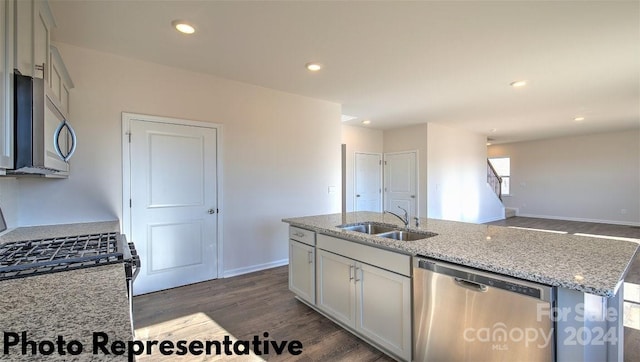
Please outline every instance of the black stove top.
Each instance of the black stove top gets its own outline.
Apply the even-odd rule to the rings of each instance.
[[[117,232],[106,233],[23,241],[0,244],[0,280],[18,278],[41,274],[49,273],[122,262],[131,258],[128,246],[125,239]]]

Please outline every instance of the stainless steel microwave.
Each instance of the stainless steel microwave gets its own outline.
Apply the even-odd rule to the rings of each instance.
[[[15,97],[14,109],[15,151],[15,167],[7,173],[21,174],[56,175],[65,176],[69,171],[69,160],[75,151],[77,143],[75,132],[68,121],[56,99],[52,95],[42,79],[25,76],[16,73],[14,81]]]

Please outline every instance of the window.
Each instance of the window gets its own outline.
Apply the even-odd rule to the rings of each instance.
[[[510,195],[510,157],[501,157],[499,158],[488,158],[491,164],[497,173],[502,179],[501,187],[501,191],[502,195]]]

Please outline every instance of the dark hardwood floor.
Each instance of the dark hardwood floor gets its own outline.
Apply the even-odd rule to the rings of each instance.
[[[303,345],[303,353],[296,356],[286,353],[279,356],[272,352],[268,355],[236,356],[164,356],[158,353],[138,357],[137,361],[175,361],[227,360],[311,361],[391,361],[393,360],[295,299],[288,289],[288,266],[276,268],[231,278],[215,280],[134,297],[134,323],[137,340],[185,340],[190,341],[222,340],[227,334],[233,340],[252,340],[254,336],[262,336],[265,332],[269,333],[268,340],[277,342],[299,340]],[[493,224],[584,233],[634,238],[640,238],[640,229],[614,225],[579,225],[574,222],[560,222],[556,220],[533,219],[517,217]],[[640,330],[625,328],[625,361],[640,361]],[[640,263],[636,262],[634,268],[640,276]]]
[[[288,266],[276,268],[231,278],[215,280],[134,297],[134,324],[137,340],[222,340],[226,334],[234,340],[252,340],[255,335],[262,337],[265,332],[269,333],[268,339],[277,342],[299,340],[303,345],[303,353],[297,356],[286,353],[281,355],[241,356],[233,358],[226,356],[212,356],[208,359],[203,356],[163,356],[158,353],[148,356],[137,357],[137,361],[210,360],[331,361],[393,361],[390,358],[351,334],[295,299],[293,294],[288,289]]]

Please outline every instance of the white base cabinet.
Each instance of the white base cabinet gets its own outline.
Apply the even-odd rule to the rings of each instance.
[[[340,322],[355,329],[356,306],[355,299],[355,261],[323,250],[317,250],[317,283],[318,293],[317,306],[322,310]]]
[[[290,239],[289,242],[289,289],[296,294],[302,299],[313,304],[315,303],[315,247]]]
[[[304,229],[294,227],[290,227],[289,232],[289,289],[297,295],[301,299],[311,304],[315,304],[315,289],[316,271],[315,262],[316,258],[315,253],[315,232]]]
[[[289,230],[289,288],[299,298],[362,338],[399,359],[411,362],[412,354],[411,256],[325,235],[317,235],[311,231],[291,226]]]
[[[356,263],[356,273],[360,275],[356,277],[356,330],[393,353],[407,361],[411,360],[412,343],[411,294],[411,279],[370,265]]]
[[[403,360],[410,361],[412,348],[411,291],[411,278],[407,275],[398,274],[397,271],[405,271],[410,262],[409,256],[399,254],[319,234],[316,254],[317,258],[316,273],[317,295],[317,308],[363,337]],[[374,259],[385,257],[384,253],[389,253],[387,262],[399,255],[399,269],[394,272],[361,262],[353,258]],[[340,243],[347,243],[343,249]],[[322,248],[333,249],[328,251]]]

